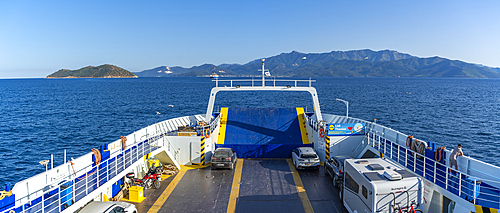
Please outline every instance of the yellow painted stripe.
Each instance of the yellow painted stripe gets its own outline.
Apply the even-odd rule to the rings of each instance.
[[[305,213],[313,213],[314,211],[310,202],[310,200],[309,200],[304,187],[299,174],[292,162],[291,159],[287,159],[288,164],[291,172],[292,172],[293,179],[296,186],[297,191],[303,206]]]
[[[238,196],[239,198],[239,193],[241,178],[243,164],[244,160],[242,159],[237,159],[237,163],[236,168],[234,172],[233,180],[231,189],[229,201],[227,211],[227,213],[234,213],[236,210],[236,205]]]
[[[187,169],[186,169],[179,171],[179,172],[172,181],[169,185],[160,196],[149,210],[147,213],[156,213],[160,210],[163,205],[175,188],[184,175],[186,173]]]
[[[297,107],[296,109],[299,122],[299,125],[302,138],[303,144],[309,144],[309,140],[308,139],[306,125],[304,119],[304,109],[301,107]]]
[[[482,207],[477,205],[475,205],[475,207],[476,213],[483,213]]]
[[[227,124],[228,107],[224,107],[222,109],[221,107],[220,120],[219,134],[217,144],[224,144],[226,128]]]
[[[476,213],[482,213],[487,212],[494,213],[498,213],[498,210],[493,208],[489,208],[478,205],[475,205],[475,207]]]
[[[178,184],[186,172],[191,169],[197,169],[204,168],[210,165],[211,164],[205,164],[203,165],[181,165],[181,169],[180,170],[173,180],[171,181],[169,185],[160,196],[153,205],[148,211],[147,213],[157,213],[161,208],[170,195]],[[162,177],[163,179],[163,174]]]

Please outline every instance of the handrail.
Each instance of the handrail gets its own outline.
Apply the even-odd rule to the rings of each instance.
[[[159,140],[163,138],[167,140],[167,144],[163,143],[162,145],[167,145],[169,152],[174,155],[174,159],[178,161],[179,155],[172,144],[166,136],[166,133],[162,133],[158,131],[153,134],[146,134],[140,137],[142,140],[146,135],[146,139],[129,145],[126,150],[117,150],[109,154],[113,156],[103,161],[98,165],[92,165],[93,163],[84,167],[73,173],[58,180],[59,184],[50,186],[48,190],[41,189],[30,193],[26,196],[16,199],[16,203],[23,203],[7,209],[4,213],[14,209],[18,210],[20,207],[22,212],[54,212],[60,212],[64,210],[64,203],[72,201],[76,202],[94,190],[134,164],[146,154],[156,150],[160,147]],[[71,184],[65,189],[61,189],[64,184]],[[78,185],[82,181],[86,183],[83,185]],[[66,194],[69,189],[71,189],[71,193]],[[71,199],[67,199],[70,194],[72,195]],[[174,150],[173,154],[170,150]]]
[[[383,135],[382,136],[377,132],[370,130],[366,135],[369,145],[384,154],[384,157],[391,159],[401,165],[411,170],[421,177],[430,181],[452,193],[453,193],[474,204],[477,204],[478,200],[487,201],[480,204],[484,206],[494,208],[498,208],[500,201],[500,196],[497,194],[492,194],[481,191],[481,194],[488,195],[496,199],[491,199],[479,198],[477,188],[478,179],[475,177],[446,166],[445,164],[438,162],[433,159],[407,148],[395,142],[392,142]],[[495,183],[500,184],[498,181],[485,179],[480,179],[484,182]],[[498,188],[493,188],[481,185],[481,188],[494,190],[498,191]],[[469,184],[473,184],[472,189]],[[396,147],[396,151],[392,150]],[[465,199],[470,197],[470,200]]]
[[[233,82],[252,82],[252,85],[250,86],[254,87],[256,85],[253,83],[257,82],[261,82],[261,84],[262,84],[262,80],[260,79],[256,80],[252,78],[253,79],[237,79],[219,80],[220,79],[211,80],[216,82],[216,87],[219,87],[219,82],[230,82],[230,87],[233,87]],[[310,87],[312,86],[312,82],[316,82],[316,80],[310,80],[312,79],[306,80],[296,80],[292,79],[286,80],[278,80],[275,79],[271,80],[265,80],[265,82],[273,82],[273,87],[277,86],[276,85],[276,82],[294,82],[294,86],[297,87],[298,87],[298,82],[306,82],[310,83],[307,85]],[[257,85],[257,87],[260,87],[265,86],[265,85]],[[291,86],[293,85],[288,85]]]

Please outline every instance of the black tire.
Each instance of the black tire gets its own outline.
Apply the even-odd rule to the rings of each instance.
[[[416,213],[419,212],[419,213],[423,213],[423,211],[419,209],[414,209]]]
[[[339,197],[342,202],[343,199],[343,188],[341,187],[339,187]]]
[[[156,189],[160,188],[161,183],[159,182],[161,181],[155,180],[154,180],[153,184],[153,188]]]
[[[332,178],[333,182],[332,182],[334,187],[337,188],[339,187],[338,182],[338,178],[336,174],[332,175],[335,177]]]
[[[326,163],[324,167],[324,173],[326,177],[328,175]]]

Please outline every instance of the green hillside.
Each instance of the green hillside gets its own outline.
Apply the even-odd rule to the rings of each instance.
[[[47,78],[137,78],[137,76],[131,72],[119,67],[113,65],[105,64],[106,65],[96,66],[98,67],[90,66],[75,70],[62,69],[46,77]]]

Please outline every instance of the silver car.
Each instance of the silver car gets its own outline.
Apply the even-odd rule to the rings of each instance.
[[[319,169],[320,167],[320,160],[318,156],[312,147],[298,147],[292,151],[292,161],[295,166],[296,169],[301,169],[310,168]]]
[[[80,210],[79,213],[137,213],[137,210],[134,204],[127,203],[125,202],[111,201],[103,202],[97,201],[93,201]]]

